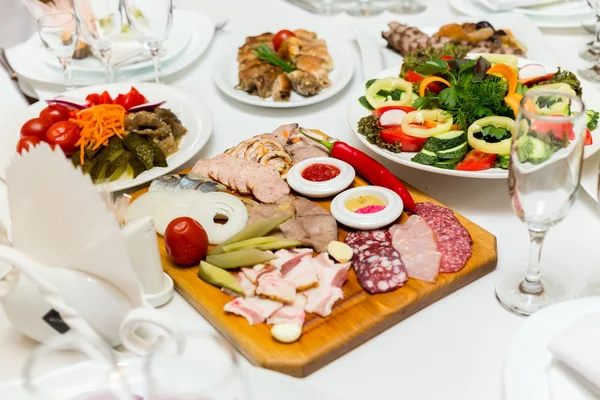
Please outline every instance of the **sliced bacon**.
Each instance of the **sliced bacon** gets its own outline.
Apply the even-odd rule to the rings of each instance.
[[[253,268],[241,268],[241,270],[252,283],[256,285],[257,284],[258,272]]]
[[[289,282],[293,283],[297,291],[305,290],[318,285],[319,283],[315,266],[312,261],[313,259],[309,257],[302,257],[301,261],[290,269],[284,274],[284,279]]]
[[[250,325],[258,324],[263,322],[275,312],[284,306],[281,303],[267,299],[263,299],[258,297],[245,298],[239,297],[224,305],[224,311],[232,313],[241,316],[247,319]]]
[[[258,286],[255,293],[263,297],[282,302],[286,304],[293,304],[296,294],[296,288],[294,284],[282,278],[279,271],[275,270],[276,273],[273,272],[261,275],[258,279]]]
[[[338,267],[334,265],[334,266],[327,268],[322,268],[322,275],[319,281],[319,286],[327,286],[341,288],[348,278],[348,270],[342,267]]]
[[[269,263],[278,269],[285,275],[286,271],[296,265],[305,257],[312,255],[312,249],[308,248],[301,248],[299,249],[290,249],[292,250],[284,249],[280,250],[274,253],[278,258],[270,261]]]
[[[305,318],[305,312],[304,308],[306,304],[306,297],[301,294],[297,294],[293,304],[284,306],[273,314],[267,321],[268,324],[293,323],[297,323],[303,325]]]
[[[339,300],[343,298],[343,290],[337,287],[325,286],[321,286],[304,292],[307,298],[307,302],[305,309],[307,312],[314,313],[322,317],[325,317],[331,314],[333,305]]]
[[[240,271],[235,274],[235,278],[240,284],[245,293],[245,297],[253,297],[255,294],[256,287],[252,282],[244,273]]]

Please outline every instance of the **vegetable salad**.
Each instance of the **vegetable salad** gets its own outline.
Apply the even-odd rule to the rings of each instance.
[[[444,52],[423,51],[416,57],[406,60],[398,77],[369,80],[366,84],[365,93],[358,101],[372,113],[358,121],[358,130],[370,143],[394,153],[405,152],[416,152],[411,161],[441,168],[474,171],[496,168],[507,169],[512,139],[512,132],[523,96],[529,91],[540,91],[551,90],[580,97],[582,91],[580,83],[574,74],[560,69],[554,73],[547,73],[540,64],[531,64],[518,68],[518,57],[509,55],[484,54],[474,59],[468,59],[459,49],[447,47]],[[541,127],[538,136],[544,137],[536,148],[536,156],[527,158],[531,163],[541,163],[561,147],[565,134]],[[549,115],[571,115],[569,105],[561,95],[540,97],[535,106],[538,113]],[[592,144],[591,132],[597,128],[599,113],[592,110],[585,110],[588,121],[585,144]],[[539,146],[545,146],[542,152]]]

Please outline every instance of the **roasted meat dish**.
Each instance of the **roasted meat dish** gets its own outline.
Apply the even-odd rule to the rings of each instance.
[[[315,95],[331,85],[329,73],[333,68],[333,62],[324,39],[318,38],[316,33],[303,30],[294,30],[295,36],[286,38],[279,47],[275,55],[292,66],[296,69],[287,73],[279,66],[273,65],[260,59],[254,51],[261,43],[267,46],[274,52],[273,33],[264,33],[258,36],[247,37],[245,44],[238,49],[237,60],[239,64],[239,82],[236,88],[264,98],[272,98],[276,101],[288,101],[292,91],[307,97]]]
[[[392,49],[403,56],[412,55],[417,51],[430,47],[441,50],[449,42],[470,47],[470,52],[479,53],[489,53],[510,54],[524,57],[527,49],[508,30],[497,30],[485,20],[478,23],[449,24],[442,26],[438,32],[431,37],[417,28],[395,22],[388,23],[390,30],[382,33],[382,37],[388,42],[388,48]]]

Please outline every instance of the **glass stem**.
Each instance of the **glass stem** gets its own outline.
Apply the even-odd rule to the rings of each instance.
[[[114,69],[113,71],[112,59],[111,54],[112,56],[112,49],[108,48],[110,49],[100,50],[101,54],[103,63],[105,68],[106,77],[108,82],[111,83],[115,82]]]
[[[599,12],[596,16],[595,35],[595,43],[594,43],[596,46],[600,46],[600,14]]]
[[[542,293],[544,289],[540,276],[540,264],[542,248],[546,232],[532,231],[530,229],[530,256],[529,265],[524,279],[520,285],[520,290],[524,292],[524,293],[536,295]]]
[[[161,65],[161,48],[159,47],[155,47],[150,49],[154,64],[155,76],[155,82],[157,83],[161,83],[162,76]]]
[[[61,65],[63,69],[64,80],[65,90],[67,91],[74,90],[75,88],[73,84],[72,77],[71,63],[72,57],[59,57],[59,60]]]
[[[371,10],[371,0],[359,0],[359,9],[362,14],[366,16],[367,16],[370,14]]]

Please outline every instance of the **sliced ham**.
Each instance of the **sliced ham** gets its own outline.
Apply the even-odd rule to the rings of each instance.
[[[334,303],[343,298],[343,290],[337,287],[325,286],[320,286],[303,293],[307,296],[307,303],[305,307],[305,310],[310,313],[314,313],[322,317],[325,317],[331,314]]]
[[[404,224],[395,225],[390,228],[393,247],[400,253],[409,277],[428,282],[435,282],[437,276],[439,272],[441,261],[441,253],[437,251],[437,244],[433,231],[424,219],[417,215],[411,215]]]
[[[297,291],[305,290],[313,287],[319,285],[319,281],[317,275],[317,271],[309,252],[307,256],[303,256],[300,261],[300,262],[287,269],[284,275],[284,279],[294,285]],[[289,261],[286,265],[290,263]]]
[[[258,277],[258,285],[255,293],[266,298],[288,304],[293,304],[296,294],[296,288],[294,284],[282,278],[280,272],[276,270],[274,271],[278,273],[269,272]]]
[[[258,324],[263,322],[275,312],[284,306],[283,304],[272,300],[255,297],[248,298],[238,297],[225,305],[223,310],[241,316],[247,319],[250,325]]]

